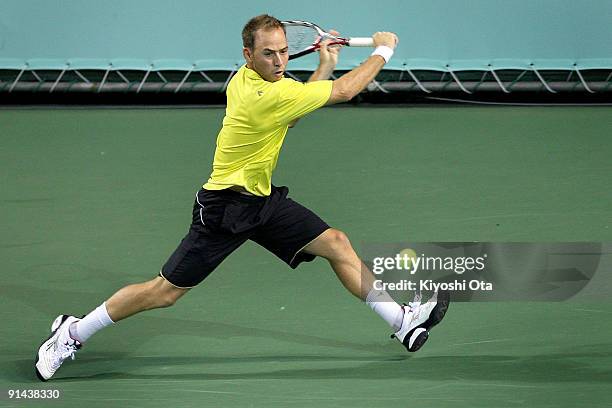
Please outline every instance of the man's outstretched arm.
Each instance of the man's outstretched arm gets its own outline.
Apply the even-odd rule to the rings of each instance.
[[[376,50],[363,64],[347,73],[333,82],[332,92],[327,104],[328,105],[349,101],[364,89],[371,82],[372,82],[391,56],[394,50],[397,45],[398,39],[394,33],[386,32],[378,32],[372,36]]]

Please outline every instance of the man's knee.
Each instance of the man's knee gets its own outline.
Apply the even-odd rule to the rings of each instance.
[[[347,236],[344,232],[336,229],[330,228],[320,235],[319,237],[304,248],[304,252],[325,258],[331,261],[343,258],[348,254],[349,255],[354,252]]]
[[[181,289],[174,286],[164,279],[160,277],[158,277],[151,282],[151,287],[149,293],[158,308],[163,308],[173,306],[179,298],[183,296],[187,291],[187,289]]]
[[[326,242],[329,247],[334,254],[339,255],[343,254],[352,249],[352,247],[348,237],[344,232],[336,229],[331,229],[326,232],[328,234],[326,238]]]

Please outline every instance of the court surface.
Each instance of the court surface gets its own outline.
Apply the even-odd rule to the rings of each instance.
[[[389,327],[365,306],[345,292],[323,259],[293,270],[255,244],[247,243],[231,256],[207,280],[171,308],[143,313],[99,333],[46,384],[34,378],[33,357],[57,313],[87,314],[120,287],[153,277],[187,230],[194,193],[209,175],[216,136],[224,109],[117,109],[0,109],[1,159],[0,237],[2,313],[0,363],[0,406],[123,407],[387,407],[612,407],[612,303],[583,296],[567,302],[455,303],[422,350],[410,356],[390,335]],[[302,120],[287,136],[274,178],[274,184],[290,186],[290,196],[311,208],[333,226],[346,231],[357,250],[369,242],[494,241],[499,242],[612,241],[611,108],[531,107],[387,107],[323,109]],[[7,389],[60,389],[61,401],[14,402],[6,398]],[[589,289],[605,288],[612,280],[608,270]]]

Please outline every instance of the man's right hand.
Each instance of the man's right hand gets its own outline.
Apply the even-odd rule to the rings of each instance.
[[[395,49],[399,41],[398,37],[395,33],[389,32],[378,32],[373,34],[372,38],[374,43],[374,47],[381,46],[386,46],[392,49]]]

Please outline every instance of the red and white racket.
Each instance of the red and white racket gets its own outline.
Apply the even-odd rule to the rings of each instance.
[[[335,36],[325,31],[315,24],[304,21],[292,20],[282,22],[285,28],[289,51],[289,60],[294,59],[306,55],[315,51],[320,48],[320,43],[325,40],[331,40],[330,45],[343,45],[355,47],[373,47],[373,41],[371,37],[364,37],[344,38]]]

